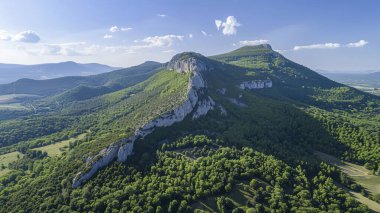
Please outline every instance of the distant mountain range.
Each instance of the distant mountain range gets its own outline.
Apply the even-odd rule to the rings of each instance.
[[[123,69],[118,69],[111,72],[105,72],[106,68],[112,69],[108,66],[97,64],[79,64],[72,62],[68,62],[67,69],[73,71],[75,67],[79,68],[81,66],[88,70],[92,69],[100,73],[100,68],[104,66],[103,73],[87,76],[70,76],[41,80],[36,80],[23,78],[11,83],[4,84],[0,84],[0,95],[13,94],[30,94],[42,96],[52,95],[80,86],[80,88],[76,88],[76,91],[81,93],[85,92],[89,93],[89,89],[99,95],[104,92],[108,92],[127,87],[144,80],[154,74],[154,71],[162,65],[157,62],[152,62],[148,61],[140,65]],[[69,69],[71,66],[73,69]]]
[[[325,76],[333,80],[344,84],[353,85],[359,85],[371,87],[376,88],[380,87],[380,71],[376,71],[378,72],[366,73],[327,73],[329,72],[321,73]]]
[[[71,61],[56,63],[51,63],[31,65],[7,64],[0,64],[0,84],[9,83],[23,78],[34,79],[38,80],[55,78],[69,76],[84,76],[102,73],[118,69],[121,69],[118,67],[113,67],[101,64],[94,63],[82,64]]]

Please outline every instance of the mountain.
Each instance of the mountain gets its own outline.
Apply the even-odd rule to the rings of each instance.
[[[357,73],[353,74],[349,73],[329,73],[323,74],[326,76],[336,81],[346,84],[351,84],[366,85],[370,87],[380,87],[380,72],[373,72],[369,73],[365,73],[363,74]]]
[[[270,45],[245,46],[231,52],[210,57],[191,52],[176,54],[167,64],[157,64],[152,74],[143,80],[109,90],[92,93],[91,97],[82,98],[89,92],[81,86],[72,88],[37,101],[36,106],[50,108],[44,111],[36,111],[31,115],[0,122],[0,156],[16,156],[5,168],[6,174],[0,175],[0,210],[5,211],[43,212],[48,211],[108,212],[112,211],[131,212],[186,212],[197,211],[216,212],[369,212],[368,206],[359,203],[366,199],[378,199],[372,188],[362,186],[337,167],[318,156],[331,155],[346,161],[364,166],[374,174],[380,172],[379,116],[380,110],[380,98],[328,79],[309,69],[289,60],[273,50]],[[139,65],[138,73],[152,73],[152,67]],[[351,194],[362,192],[363,198],[357,200]],[[128,82],[135,76],[129,74],[124,80]],[[109,77],[103,73],[103,82],[108,82]],[[69,100],[54,107],[60,100]],[[376,179],[368,174],[366,178]]]
[[[327,73],[323,74],[323,75],[343,84],[345,84],[366,92],[377,95],[380,95],[379,89],[377,88],[380,88],[380,72],[372,72],[370,73]]]
[[[122,88],[138,81],[142,78],[145,80],[147,76],[153,75],[153,71],[161,66],[158,62],[147,62],[140,65],[124,69],[121,69],[95,75],[85,76],[71,76],[44,80],[22,79],[16,81],[8,84],[4,84],[0,85],[0,95],[11,94],[13,93],[18,94],[28,94],[44,96],[53,95],[79,86],[94,87],[107,87],[112,90],[113,89]],[[76,65],[71,62],[68,65]]]
[[[122,68],[115,67],[111,67],[106,65],[94,63],[83,64],[77,63],[70,61],[65,62],[30,65],[6,64],[0,64],[0,74],[1,72],[0,84],[9,83],[24,78],[40,80],[43,79],[49,79],[67,76],[85,76],[97,74],[107,72]]]

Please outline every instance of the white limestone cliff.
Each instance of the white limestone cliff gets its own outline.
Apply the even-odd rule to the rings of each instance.
[[[191,73],[191,75],[187,90],[187,96],[182,104],[170,112],[164,114],[146,124],[141,128],[135,131],[135,134],[129,138],[123,139],[111,145],[107,148],[103,150],[96,156],[88,160],[87,167],[91,167],[86,174],[78,173],[73,181],[72,187],[75,188],[79,187],[84,181],[89,179],[101,168],[106,166],[116,158],[121,162],[126,161],[128,157],[133,154],[134,143],[137,139],[142,138],[154,131],[155,127],[166,127],[181,121],[194,110],[197,105],[197,110],[194,112],[193,119],[197,119],[201,116],[206,115],[208,111],[214,109],[215,103],[210,96],[205,100],[199,102],[199,96],[198,94],[199,90],[206,87],[205,82],[201,74],[208,69],[204,62],[194,57],[181,58],[183,55],[176,55],[169,63],[167,67],[168,69],[183,73]]]
[[[78,173],[74,179],[72,186],[74,188],[76,188],[81,185],[83,181],[88,179],[92,177],[97,171],[105,165],[108,165],[114,158],[117,153],[119,148],[119,144],[112,144],[107,148],[103,149],[95,158],[92,158],[96,160],[92,160],[87,163],[87,167],[88,167],[92,168],[84,174],[80,173]]]
[[[202,116],[207,114],[209,111],[214,109],[215,104],[214,100],[211,97],[207,96],[209,97],[205,100],[199,101],[198,104],[196,111],[193,114],[192,120],[197,119]]]

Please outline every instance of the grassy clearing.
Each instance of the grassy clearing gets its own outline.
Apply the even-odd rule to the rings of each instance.
[[[11,163],[15,161],[19,158],[22,158],[23,154],[17,151],[15,152],[8,153],[6,154],[0,155],[0,176],[1,176],[9,172],[10,170],[8,168],[9,163]],[[6,166],[5,167],[5,169],[1,169],[2,165]]]
[[[47,152],[48,156],[52,157],[61,155],[62,153],[68,149],[70,142],[72,142],[76,140],[80,140],[84,138],[86,134],[87,133],[84,133],[77,136],[78,137],[70,138],[70,139],[59,142],[45,146],[33,149],[34,150],[40,150],[44,152]]]
[[[380,204],[366,197],[361,194],[356,192],[350,191],[349,193],[358,201],[368,206],[369,208],[370,209],[376,212],[380,212]]]
[[[227,194],[223,195],[224,196],[228,199],[230,199],[234,205],[235,206],[245,210],[249,209],[248,204],[250,200],[253,200],[253,193],[250,188],[248,184],[248,182],[244,182],[237,184],[233,187],[231,192]],[[219,212],[216,202],[216,198],[215,196],[211,196],[198,201],[192,205],[192,208],[195,209],[201,210],[205,212]]]
[[[352,178],[357,183],[364,187],[371,195],[380,194],[380,176],[372,175],[369,170],[361,166],[351,163],[346,162],[327,154],[320,152],[316,151],[315,153],[319,158],[328,163],[336,166],[342,170],[346,174]],[[377,212],[380,212],[380,204],[367,198],[359,193],[351,191],[349,192],[360,202],[366,205],[371,209]]]

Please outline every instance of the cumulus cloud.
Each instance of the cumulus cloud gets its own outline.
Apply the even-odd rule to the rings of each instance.
[[[23,48],[27,53],[35,55],[58,55],[69,56],[88,55],[92,55],[104,50],[105,50],[105,48],[98,45],[90,44],[89,44],[85,42],[71,42],[71,43],[49,44],[39,44],[36,46],[25,48]]]
[[[165,14],[158,14],[156,15],[163,18],[168,16]]]
[[[14,41],[23,42],[31,43],[35,43],[39,42],[40,38],[36,32],[32,31],[28,30],[30,31],[24,31],[19,33],[14,36],[12,40]]]
[[[108,30],[112,33],[118,32],[120,31],[125,31],[123,32],[128,31],[129,31],[133,29],[134,28],[127,27],[123,27],[113,26]]]
[[[221,27],[223,22],[221,21],[223,20],[215,20],[215,23],[218,30],[220,30],[220,26]]]
[[[354,48],[358,48],[363,47],[368,44],[368,41],[365,40],[361,40],[357,42],[349,43],[348,42],[347,47]]]
[[[266,44],[270,41],[268,40],[242,40],[244,41],[239,41],[239,43],[241,46],[248,45],[255,45]]]
[[[183,41],[184,37],[185,36],[177,35],[166,35],[162,36],[158,36],[148,37],[143,39],[142,42],[146,44],[146,46],[151,47],[170,47],[176,41]]]
[[[108,39],[112,38],[113,36],[109,34],[105,34],[103,38]]]
[[[326,43],[322,44],[315,44],[300,46],[294,46],[293,50],[298,51],[298,50],[311,49],[335,49],[340,47],[342,46],[338,43]]]
[[[136,40],[133,42],[137,44],[132,46],[131,45],[130,50],[134,51],[134,50],[146,48],[161,47],[171,47],[174,43],[179,41],[183,41],[184,37],[185,36],[179,35],[166,35],[162,36],[153,36],[147,37],[141,40]]]
[[[225,35],[235,35],[237,32],[237,27],[241,26],[241,25],[234,16],[229,16],[225,19],[227,20],[224,22],[220,20],[215,20],[215,24],[216,24],[218,30],[222,29],[222,33]]]
[[[4,40],[7,41],[12,39],[12,36],[9,32],[4,30],[0,30],[0,40]]]

